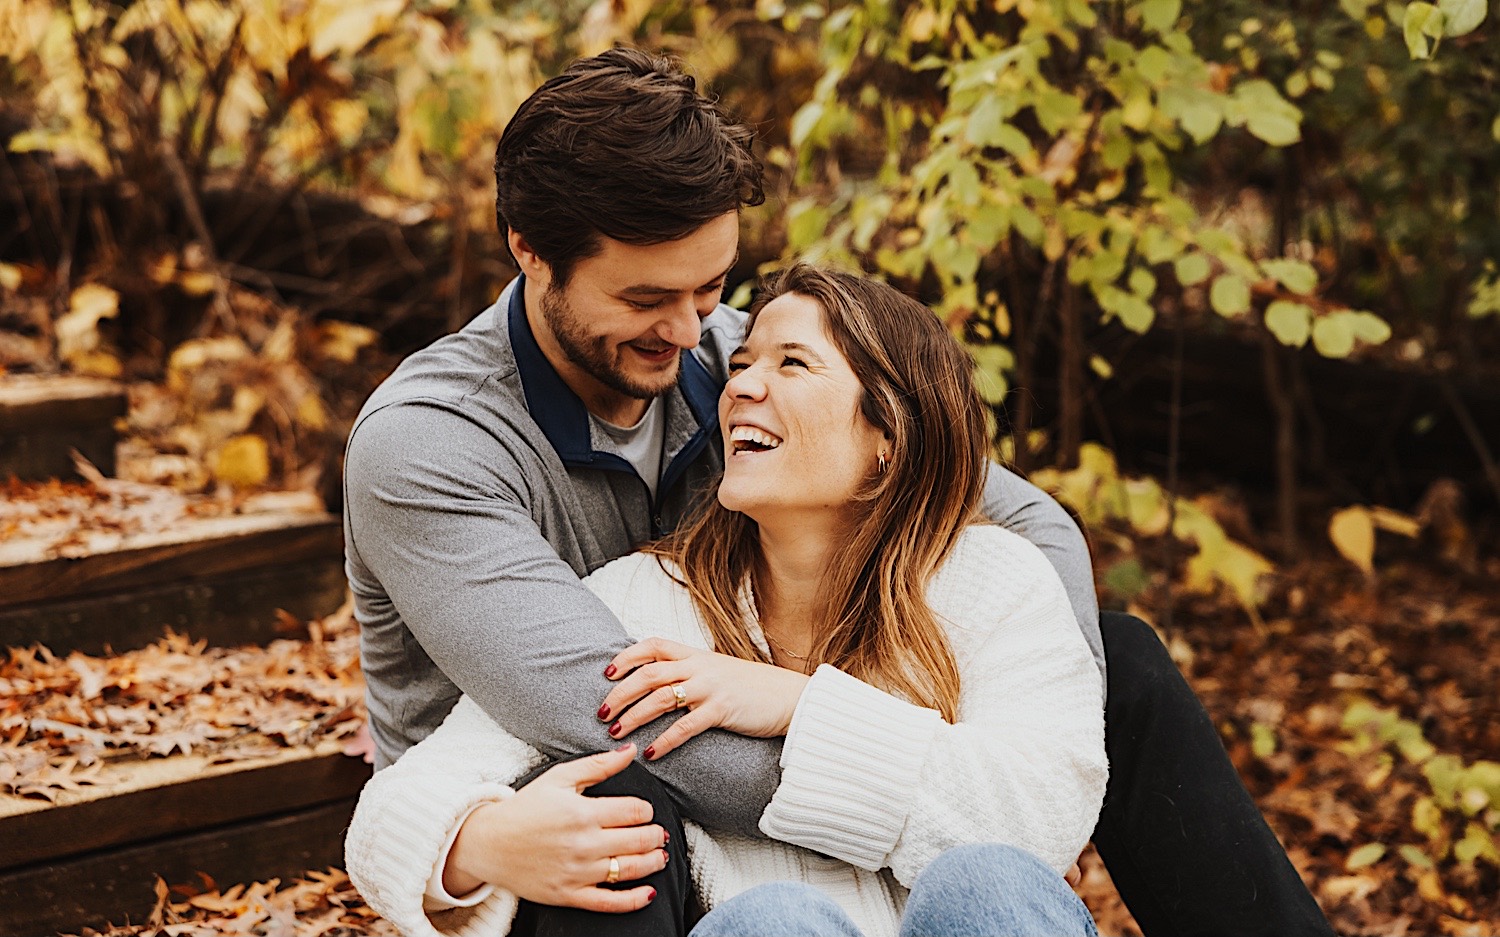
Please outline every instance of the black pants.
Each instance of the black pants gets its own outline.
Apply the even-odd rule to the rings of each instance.
[[[1296,937],[1334,933],[1239,778],[1211,720],[1152,630],[1136,617],[1107,612],[1100,618],[1107,660],[1106,746],[1111,768],[1104,806],[1093,840],[1124,901],[1147,937]]]
[[[510,934],[514,937],[586,937],[684,937],[698,916],[692,898],[685,836],[679,811],[664,787],[638,760],[618,774],[585,790],[587,796],[632,796],[651,802],[654,812],[652,822],[663,827],[668,833],[670,859],[665,868],[643,879],[602,886],[623,889],[649,885],[657,890],[656,898],[643,909],[623,914],[617,914],[541,905],[521,900]],[[543,773],[544,767],[521,780],[518,788]]]
[[[1104,806],[1093,839],[1122,897],[1147,937],[1333,937],[1331,928],[1241,782],[1208,715],[1151,629],[1138,618],[1107,612],[1101,618],[1108,668],[1106,743],[1111,768]],[[664,788],[638,762],[619,775],[586,791],[593,796],[633,795],[651,801],[675,848],[667,868],[645,880],[659,891],[651,907],[625,915],[611,915],[522,903],[512,934],[516,937],[561,937],[565,935],[683,935],[693,921],[685,846],[680,817]]]

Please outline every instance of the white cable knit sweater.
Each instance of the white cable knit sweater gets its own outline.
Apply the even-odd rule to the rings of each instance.
[[[962,678],[957,724],[824,665],[815,672],[801,697],[783,748],[781,786],[760,820],[765,840],[710,831],[685,822],[691,873],[701,902],[708,910],[758,883],[801,880],[822,889],[846,909],[868,937],[894,937],[909,887],[925,865],[950,846],[983,842],[1008,843],[1030,851],[1061,872],[1069,867],[1089,840],[1100,809],[1107,775],[1100,677],[1056,573],[1035,546],[1002,528],[985,525],[968,529],[928,589],[928,601],[946,627]],[[424,892],[458,825],[475,805],[511,795],[509,783],[543,763],[541,754],[503,730],[465,697],[437,731],[366,785],[348,835],[346,853],[351,878],[372,907],[410,936],[500,937],[508,932],[517,905],[514,894],[487,888],[473,906],[425,912]],[[635,553],[606,565],[584,580],[637,639],[657,635],[700,648],[710,645],[690,598],[650,557]],[[747,626],[758,645],[764,640],[753,619]]]

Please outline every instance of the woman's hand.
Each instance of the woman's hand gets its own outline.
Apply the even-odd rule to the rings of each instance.
[[[608,732],[619,739],[666,713],[681,707],[674,686],[680,688],[688,712],[662,733],[644,752],[648,760],[658,759],[701,732],[716,727],[752,737],[772,737],[785,734],[809,676],[774,665],[744,660],[658,638],[649,638],[619,653],[605,670],[605,677],[620,681],[607,696],[597,715],[604,721],[614,720]]]
[[[620,882],[636,881],[663,868],[668,860],[665,829],[651,823],[654,808],[646,801],[632,797],[586,797],[582,791],[624,770],[635,756],[635,745],[555,765],[504,801],[486,804],[467,816],[444,866],[443,885],[450,895],[461,896],[488,881],[538,904],[620,913],[638,910],[655,898],[655,890],[646,885],[620,891],[598,887],[608,878],[611,858],[618,862]]]

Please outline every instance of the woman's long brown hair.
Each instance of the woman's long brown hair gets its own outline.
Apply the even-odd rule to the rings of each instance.
[[[812,664],[829,663],[868,683],[939,711],[950,722],[956,721],[960,676],[944,629],[925,599],[928,584],[966,526],[977,521],[986,468],[987,431],[982,402],[973,385],[971,359],[929,309],[884,283],[798,264],[768,283],[752,307],[747,336],[761,308],[779,296],[792,293],[814,299],[822,310],[825,329],[849,362],[863,388],[862,415],[890,439],[891,458],[883,474],[872,462],[866,483],[857,495],[859,519],[829,569],[821,597],[822,615],[813,624]],[[719,652],[750,660],[767,660],[747,635],[740,604],[742,589],[761,561],[756,523],[709,498],[694,518],[650,550],[675,564]]]

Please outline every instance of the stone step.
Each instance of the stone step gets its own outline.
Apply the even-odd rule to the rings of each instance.
[[[107,476],[114,474],[117,437],[114,421],[127,413],[127,400],[124,388],[115,382],[86,377],[17,375],[0,377],[0,482],[13,477],[25,480],[77,477],[72,453],[74,449]]]
[[[201,884],[200,872],[222,885],[296,876],[308,870],[343,865],[343,838],[357,795],[371,770],[361,759],[345,755],[339,742],[331,741],[246,760],[217,765],[206,755],[180,755],[107,764],[88,787],[60,792],[56,803],[10,795],[0,796],[0,934],[22,937],[101,927],[107,923],[143,923],[157,900],[156,877],[170,884]]]
[[[302,621],[329,615],[341,605],[347,588],[342,569],[342,534],[338,519],[324,512],[270,511],[265,513],[176,518],[162,529],[133,533],[98,531],[59,538],[56,531],[0,539],[0,647],[43,644],[59,656],[75,650],[93,654],[138,648],[160,638],[166,627],[214,645],[263,644],[281,635],[279,609]]]

